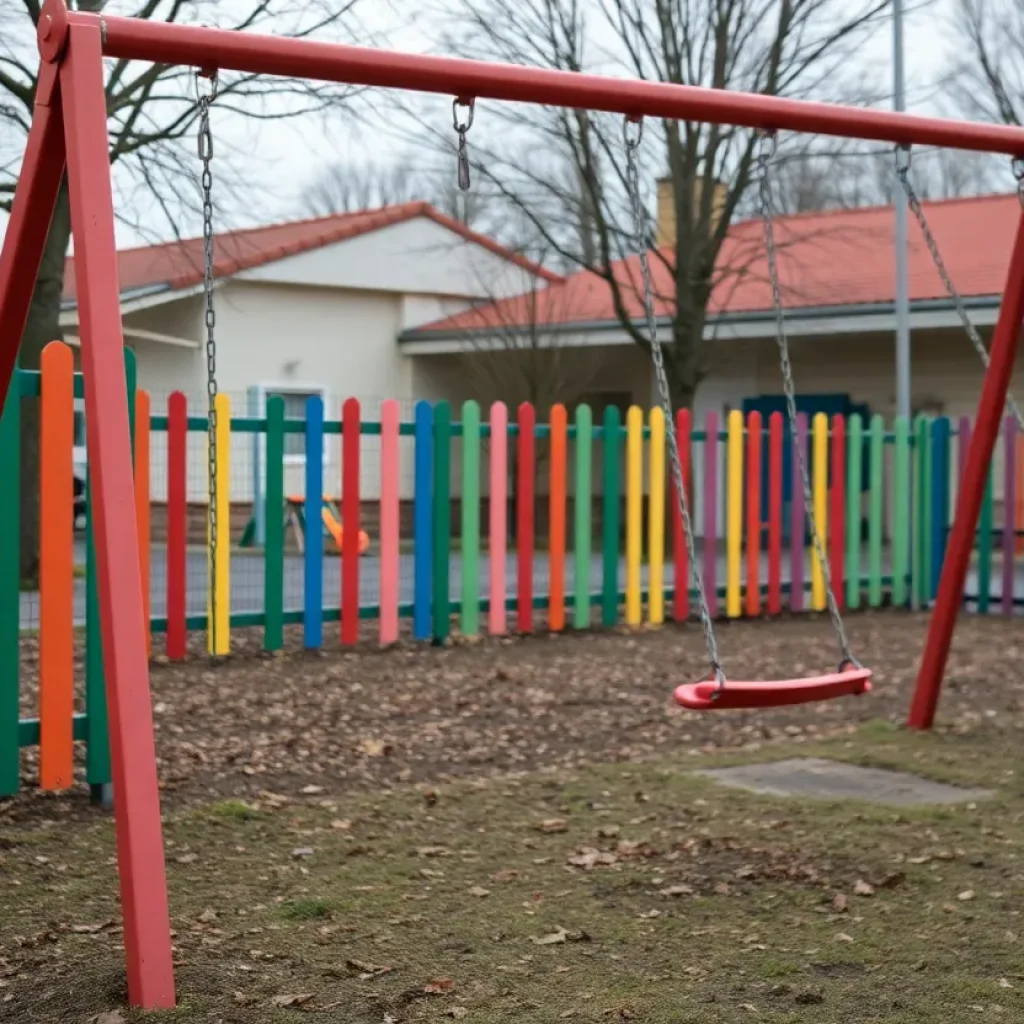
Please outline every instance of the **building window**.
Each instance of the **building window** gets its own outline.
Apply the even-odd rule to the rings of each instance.
[[[311,397],[324,397],[323,389],[313,387],[305,388],[301,387],[287,388],[276,386],[266,386],[264,390],[265,399],[278,396],[284,399],[286,420],[306,420],[306,401]],[[306,454],[306,441],[304,433],[287,432],[284,437],[284,454],[287,461],[303,462]],[[324,445],[325,460],[328,446]]]

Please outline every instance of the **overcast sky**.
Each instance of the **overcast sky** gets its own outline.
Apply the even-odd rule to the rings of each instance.
[[[234,222],[252,224],[265,223],[297,216],[302,189],[320,169],[331,162],[356,163],[416,160],[417,151],[386,115],[356,124],[339,117],[255,123],[230,114],[218,117],[214,112],[219,154],[233,151],[251,177],[257,199],[231,214]],[[923,9],[908,0],[905,32],[909,108],[922,113],[938,113],[935,95],[937,81],[953,55],[946,19],[953,0],[937,0]],[[366,0],[359,6],[360,38],[374,45],[419,52],[430,49],[430,26],[423,24],[422,4],[411,0]],[[891,30],[884,28],[864,55],[875,85],[883,89],[891,79]],[[420,100],[424,118],[442,128],[450,124],[451,102],[445,96],[429,96]],[[151,240],[122,225],[118,228],[121,245]],[[196,225],[186,222],[181,226],[184,233],[191,233]],[[486,103],[478,110],[478,118],[486,119]]]

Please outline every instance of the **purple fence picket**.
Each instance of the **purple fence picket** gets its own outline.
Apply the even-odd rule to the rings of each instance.
[[[1002,610],[1004,614],[1009,615],[1013,613],[1014,586],[1014,562],[1016,535],[1015,530],[1016,488],[1016,424],[1013,416],[1006,416],[1004,423],[1004,476],[1003,533],[1002,541],[1003,553]]]
[[[804,587],[804,519],[805,515],[803,485],[799,462],[793,450],[791,454],[790,576],[790,609],[797,612],[803,609]],[[800,413],[797,417],[797,436],[795,444],[806,459],[808,444],[808,422],[806,414]]]

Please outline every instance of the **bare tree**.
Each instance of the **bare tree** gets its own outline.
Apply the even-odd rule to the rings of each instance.
[[[500,400],[513,408],[526,401],[542,411],[559,402],[570,407],[581,401],[603,374],[608,362],[607,353],[598,347],[582,350],[571,343],[570,335],[573,322],[579,320],[578,293],[571,284],[524,271],[524,291],[512,297],[501,297],[480,274],[477,289],[484,296],[468,311],[459,315],[459,323],[466,331],[466,350],[473,355],[463,361],[467,380],[471,382],[472,394],[485,405]],[[521,249],[537,252],[536,246],[522,245]]]
[[[1019,0],[958,0],[953,29],[960,56],[947,83],[949,95],[964,114],[980,120],[1016,125],[1024,124],[1024,7]]]
[[[115,169],[115,183],[127,202],[118,204],[119,216],[131,218],[144,207],[148,218],[133,225],[160,233],[177,233],[181,218],[198,207],[196,176],[181,172],[194,156],[197,114],[192,69],[118,60],[109,63],[106,88],[110,138],[110,160]],[[79,0],[78,9],[90,12],[110,10],[149,20],[205,23],[238,30],[261,30],[294,37],[340,37],[350,32],[355,0],[234,0],[230,3],[199,0]],[[24,141],[30,126],[37,80],[34,30],[41,12],[40,0],[10,0],[0,6],[0,209],[11,209]],[[266,120],[332,110],[350,100],[350,90],[342,86],[240,74],[222,74],[218,87],[216,112]],[[59,321],[65,262],[71,233],[69,197],[65,181],[59,195],[20,348],[20,366],[36,368],[43,345],[62,336]],[[23,403],[21,564],[23,579],[38,578],[38,421],[35,403]],[[242,161],[225,160],[218,149],[221,191],[244,188],[248,181]]]
[[[491,226],[490,214],[494,199],[480,189],[464,192],[459,189],[448,168],[414,167],[411,161],[399,160],[390,164],[336,162],[324,168],[311,181],[301,194],[300,207],[307,215],[320,216],[348,213],[418,200],[429,202],[442,212],[472,229],[487,232]]]
[[[599,69],[657,81],[798,97],[828,98],[864,87],[847,72],[852,59],[889,5],[888,0],[592,0],[519,0],[449,0],[456,21],[445,46],[475,56],[576,72]],[[499,139],[488,144],[478,115],[473,143],[479,172],[528,214],[546,241],[564,260],[599,275],[610,289],[617,318],[638,345],[649,344],[639,316],[637,262],[620,260],[649,242],[650,224],[637,241],[626,198],[622,119],[580,111],[506,107],[497,111]],[[663,307],[669,310],[670,330],[664,352],[674,401],[688,406],[708,363],[703,341],[713,291],[726,279],[750,268],[723,265],[721,254],[730,223],[750,184],[758,142],[756,133],[727,126],[652,120],[645,127],[642,175],[649,183],[667,172],[672,188],[674,239],[654,249],[655,285]],[[532,160],[516,161],[525,139],[532,140]]]
[[[404,162],[384,165],[373,162],[359,163],[333,163],[318,173],[301,194],[301,207],[304,212],[314,217],[348,213],[429,198],[430,187],[422,175],[414,171]]]
[[[781,161],[775,175],[777,208],[786,213],[798,214],[833,209],[854,209],[869,206],[891,206],[897,186],[894,151],[874,148],[862,152],[842,154],[810,154]],[[938,200],[960,198],[988,193],[999,188],[998,162],[987,154],[938,149],[917,151],[914,155],[912,171],[916,190],[922,199]],[[751,212],[755,203],[743,205],[744,212]]]

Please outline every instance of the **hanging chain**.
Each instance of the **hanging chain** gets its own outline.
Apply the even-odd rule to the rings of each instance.
[[[773,204],[771,186],[771,162],[775,154],[776,138],[774,133],[762,133],[757,160],[759,176],[759,193],[773,305],[776,319],[776,332],[792,446],[800,471],[805,507],[810,511],[814,508],[809,471],[799,436],[795,392],[782,300],[774,232]],[[832,585],[830,567],[814,515],[810,514],[809,518],[812,541],[825,586],[828,612],[841,649],[841,669],[851,665],[859,668],[860,664],[851,651]],[[802,543],[802,539],[793,537],[791,543]]]
[[[210,555],[209,576],[210,610],[210,646],[212,653],[217,653],[217,555],[218,551],[217,432],[216,399],[217,395],[214,290],[214,224],[212,160],[213,156],[213,139],[210,118],[210,109],[217,92],[217,73],[206,75],[210,80],[210,88],[204,92],[200,82],[203,72],[197,70],[195,79],[199,114],[198,153],[202,166],[201,181],[204,253],[204,274],[208,417],[208,520]]]
[[[989,364],[989,352],[970,318],[965,302],[956,287],[946,266],[923,209],[922,204],[910,180],[911,152],[908,146],[898,146],[895,151],[896,169],[897,176],[906,194],[909,206],[917,221],[932,259],[948,295],[952,301],[963,328],[986,369]],[[1013,162],[1013,169],[1018,185],[1018,194],[1024,207],[1024,163],[1016,158]],[[1007,393],[1006,405],[1017,423],[1018,429],[1024,432],[1024,418],[1012,395]]]
[[[724,688],[726,681],[720,660],[708,602],[698,564],[694,532],[691,520],[676,433],[671,396],[662,350],[657,338],[657,328],[648,255],[647,221],[640,190],[637,154],[643,135],[643,121],[626,118],[623,131],[627,160],[627,186],[632,209],[635,238],[639,254],[647,335],[665,419],[666,437],[669,448],[670,462],[689,561],[691,579],[697,594],[699,617],[713,677],[717,685],[715,696]],[[686,580],[676,580],[676,587],[688,585]],[[636,127],[635,135],[631,131],[631,125]]]
[[[469,191],[471,184],[467,142],[467,134],[473,125],[475,109],[475,100],[466,101],[456,98],[453,102],[453,126],[458,135],[457,157],[458,163],[458,188],[463,191]],[[462,114],[463,107],[466,111],[465,117]]]

